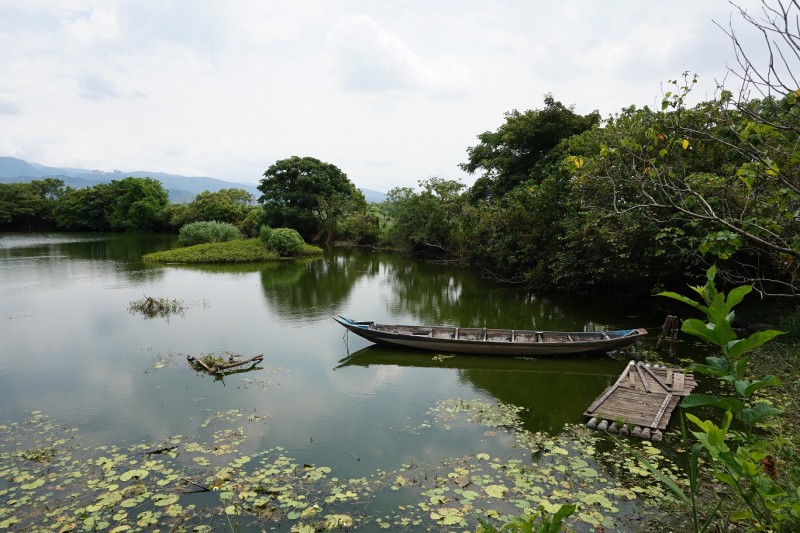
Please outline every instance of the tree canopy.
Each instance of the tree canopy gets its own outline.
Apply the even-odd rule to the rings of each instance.
[[[277,161],[266,170],[258,188],[263,193],[258,202],[263,203],[265,222],[272,227],[289,227],[295,229],[307,240],[319,241],[325,236],[326,240],[332,239],[337,225],[347,214],[366,210],[366,202],[363,195],[348,178],[344,172],[333,164],[323,162],[315,158],[295,156]]]
[[[576,114],[572,109],[555,100],[551,94],[544,97],[544,108],[522,112],[515,110],[505,113],[505,122],[494,132],[487,131],[477,136],[481,143],[467,149],[468,161],[459,167],[472,174],[482,169],[482,174],[472,186],[470,193],[474,200],[498,198],[517,186],[529,180],[541,181],[542,165],[546,163],[548,153],[564,139],[582,132],[599,123],[600,117],[597,111],[584,116]]]

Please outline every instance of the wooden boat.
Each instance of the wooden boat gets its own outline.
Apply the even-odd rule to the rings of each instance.
[[[355,321],[340,315],[332,318],[355,334],[377,344],[449,353],[479,354],[509,356],[532,356],[604,353],[630,345],[647,334],[644,328],[609,331],[585,332],[568,332],[479,328],[463,328],[448,326],[420,326],[379,324],[369,321]]]

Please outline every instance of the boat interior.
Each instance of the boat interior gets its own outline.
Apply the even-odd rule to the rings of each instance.
[[[386,333],[443,339],[452,339],[482,341],[524,343],[592,341],[611,338],[606,332],[547,332],[528,330],[493,329],[487,328],[464,328],[444,326],[431,327],[373,324],[372,329]]]

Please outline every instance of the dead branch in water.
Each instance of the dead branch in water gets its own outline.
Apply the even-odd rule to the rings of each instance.
[[[192,367],[196,370],[203,370],[212,375],[222,375],[228,370],[252,363],[253,366],[263,360],[263,354],[259,354],[243,360],[236,360],[237,354],[230,354],[227,362],[223,359],[210,354],[200,358],[196,358],[190,355],[187,356],[187,360]]]

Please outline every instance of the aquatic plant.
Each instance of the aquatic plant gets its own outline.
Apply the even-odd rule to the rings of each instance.
[[[664,292],[659,295],[678,300],[704,313],[707,321],[691,318],[683,321],[681,330],[717,347],[721,354],[706,357],[707,364],[693,364],[689,370],[718,378],[728,391],[726,395],[692,393],[681,402],[681,426],[689,469],[690,492],[687,496],[674,484],[667,484],[682,500],[691,506],[695,531],[707,531],[724,500],[720,497],[702,522],[698,493],[700,480],[701,454],[705,457],[713,479],[724,484],[741,505],[730,511],[727,518],[734,522],[743,522],[759,530],[788,531],[800,528],[800,490],[795,486],[788,486],[774,468],[774,461],[785,449],[781,439],[753,432],[761,423],[782,412],[763,397],[762,390],[781,384],[775,376],[769,375],[750,380],[748,364],[756,349],[783,333],[776,330],[759,331],[740,340],[732,326],[735,314],[733,310],[753,288],[750,284],[734,288],[727,295],[718,291],[714,282],[717,269],[713,266],[708,269],[706,285],[690,287],[701,299],[695,300],[673,292]],[[719,420],[705,420],[685,410],[706,406],[721,410],[723,414]],[[687,442],[689,433],[697,440],[693,443]],[[687,429],[686,420],[696,429]]]
[[[146,296],[143,299],[130,302],[129,307],[129,311],[133,313],[139,313],[143,315],[147,318],[151,318],[160,317],[165,318],[175,314],[183,314],[187,308],[186,304],[182,301],[177,299],[157,298]]]
[[[85,530],[148,531],[157,528],[175,531],[210,531],[253,527],[308,531],[367,527],[385,529],[476,528],[479,522],[504,531],[515,531],[514,524],[551,524],[624,530],[633,505],[659,512],[673,500],[663,488],[642,482],[648,472],[634,459],[605,448],[603,436],[573,425],[557,436],[524,431],[516,408],[479,399],[454,399],[432,406],[417,431],[471,431],[482,427],[492,429],[490,438],[512,438],[516,452],[498,458],[482,451],[432,464],[407,464],[357,479],[338,478],[331,467],[298,462],[283,448],[276,447],[249,454],[242,452],[250,435],[257,434],[268,419],[263,414],[235,409],[210,413],[191,437],[176,435],[157,443],[94,445],[81,441],[79,431],[59,425],[38,411],[27,420],[0,426],[0,528],[57,531]],[[642,441],[636,449],[670,477],[675,468],[652,443]]]

